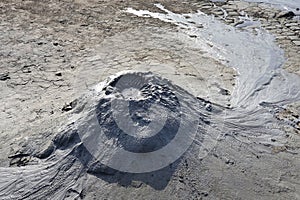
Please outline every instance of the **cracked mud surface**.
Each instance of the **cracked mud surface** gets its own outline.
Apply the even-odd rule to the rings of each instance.
[[[219,2],[213,3],[209,1],[105,1],[61,1],[53,0],[46,3],[36,1],[2,0],[0,4],[0,86],[1,90],[0,133],[0,175],[0,195],[1,199],[9,199],[9,195],[18,199],[40,199],[44,198],[61,199],[228,199],[300,199],[299,155],[300,151],[300,114],[299,99],[280,104],[264,102],[259,102],[261,107],[256,113],[239,111],[239,115],[232,111],[232,101],[239,74],[234,68],[226,66],[226,62],[214,58],[206,54],[204,50],[193,46],[198,35],[187,34],[174,24],[149,17],[140,17],[124,11],[128,8],[161,13],[167,13],[153,5],[158,2],[174,13],[194,13],[198,10],[206,14],[215,16],[216,20],[233,27],[240,31],[249,31],[257,35],[260,28],[265,29],[276,38],[276,44],[284,51],[285,61],[281,67],[299,79],[300,71],[300,21],[289,17],[285,17],[282,11],[264,4],[235,1]],[[86,149],[81,146],[72,126],[66,128],[71,117],[80,111],[81,97],[95,85],[109,76],[123,70],[151,71],[169,79],[202,101],[209,101],[214,108],[227,112],[224,125],[215,127],[215,132],[222,132],[215,146],[206,157],[200,159],[198,145],[193,145],[189,151],[168,170],[142,175],[131,174],[127,175],[107,169],[89,157]],[[20,181],[9,182],[21,172],[28,178],[29,183]],[[258,116],[266,116],[263,121],[257,122]]]

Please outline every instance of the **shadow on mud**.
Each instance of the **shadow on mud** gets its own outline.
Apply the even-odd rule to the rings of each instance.
[[[84,167],[84,171],[92,175],[109,183],[116,183],[121,186],[126,187],[139,187],[143,184],[147,184],[156,190],[162,190],[166,187],[177,167],[180,162],[180,157],[178,160],[166,167],[157,171],[146,173],[137,173],[139,174],[131,173],[121,172],[117,170],[113,169],[102,164],[98,161],[95,161],[94,157],[88,151],[83,144],[81,144],[75,148],[67,155],[69,156],[76,157],[81,163]],[[73,142],[80,143],[80,138],[77,133],[72,133],[69,139],[68,137],[69,142],[67,143],[59,139],[62,146],[59,149],[69,148],[63,144],[70,144],[70,140]]]

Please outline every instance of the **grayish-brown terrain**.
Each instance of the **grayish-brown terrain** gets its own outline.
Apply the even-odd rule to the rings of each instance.
[[[0,199],[250,199],[300,199],[300,30],[299,9],[262,3],[238,1],[186,1],[164,0],[150,1],[94,0],[52,0],[48,1],[26,0],[0,0],[0,121]],[[172,141],[179,129],[182,125],[187,144],[191,138],[192,143],[185,150],[178,142],[166,155],[151,160],[146,157],[133,157],[137,154],[156,150]],[[122,105],[113,103],[117,100],[127,102],[131,111],[122,117]],[[147,138],[151,133],[151,120],[155,129],[165,122],[165,127],[158,131],[160,135]],[[123,133],[126,128],[139,131],[138,139],[131,141],[132,137]],[[132,157],[123,156],[121,148],[137,153]],[[159,109],[147,112],[153,102],[158,102]],[[122,91],[122,86],[141,87]],[[98,126],[104,133],[98,137]],[[165,111],[169,118],[165,121]],[[111,149],[102,146],[107,144]]]

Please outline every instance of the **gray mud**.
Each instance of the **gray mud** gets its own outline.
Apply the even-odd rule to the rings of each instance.
[[[39,164],[16,168],[1,168],[1,199],[65,199],[84,198],[86,194],[83,189],[85,184],[92,179],[91,176],[97,179],[97,186],[106,183],[119,183],[115,187],[124,187],[130,190],[136,180],[141,185],[145,184],[157,190],[165,191],[170,186],[169,181],[176,173],[179,163],[183,161],[199,167],[189,168],[190,174],[184,178],[198,177],[197,172],[206,161],[206,156],[211,153],[217,157],[214,148],[223,148],[218,145],[236,145],[234,141],[221,142],[227,137],[235,139],[242,149],[240,153],[258,159],[268,159],[272,152],[269,146],[278,146],[286,142],[286,135],[277,128],[279,122],[271,116],[269,109],[273,104],[262,104],[259,109],[249,111],[245,113],[215,105],[202,99],[198,99],[179,87],[166,80],[161,79],[148,73],[141,73],[137,74],[143,81],[131,77],[136,73],[123,73],[109,79],[98,86],[92,91],[78,100],[74,109],[72,118],[68,125],[63,128],[46,149],[35,156],[41,159]],[[142,94],[139,98],[121,99],[128,101],[130,110],[136,110],[129,115],[141,127],[148,125],[144,118],[138,117],[140,115],[149,116],[149,107],[158,100],[168,110],[168,119],[159,133],[151,137],[136,139],[122,131],[113,116],[112,106],[114,99],[119,98],[120,88],[114,83],[126,75],[127,84],[140,85]],[[131,173],[132,168],[142,169],[147,168],[152,169],[148,163],[129,165],[135,163],[138,158],[125,156],[122,149],[132,152],[152,152],[171,142],[177,134],[179,128],[176,123],[183,111],[188,117],[195,116],[199,119],[188,119],[185,123],[181,118],[180,125],[196,120],[197,133],[193,137],[191,131],[186,132],[185,138],[191,138],[194,142],[184,156],[171,162],[173,164],[142,174]],[[287,197],[294,198],[298,195],[296,189],[299,183],[293,182],[287,186],[278,188],[282,190],[288,190]],[[247,168],[247,163],[239,163],[235,154],[224,160],[225,164],[233,167],[238,163]],[[190,199],[201,195],[195,191],[187,194]],[[243,188],[243,195],[253,195],[252,191]],[[257,187],[249,182],[244,182],[241,186]],[[170,153],[176,151],[181,148],[177,143]],[[157,167],[158,161],[152,161],[153,166]],[[115,196],[114,191],[110,191],[109,196]],[[98,197],[102,197],[103,193],[96,192]],[[102,131],[94,127],[101,127],[103,134],[98,134]],[[261,168],[271,173],[271,169]],[[179,107],[178,98],[182,100]],[[258,122],[257,116],[262,116]],[[291,150],[291,155],[296,154]],[[124,165],[128,160],[129,164]],[[185,130],[190,130],[186,126]],[[121,172],[125,170],[129,173]],[[181,108],[190,108],[190,110]]]
[[[299,108],[292,107],[300,101],[300,79],[298,75],[286,71],[282,68],[287,61],[283,51],[276,43],[273,35],[265,30],[249,16],[242,19],[249,22],[240,27],[227,25],[214,17],[203,12],[172,12],[172,2],[164,4],[136,6],[124,5],[111,10],[119,10],[119,17],[129,23],[144,24],[136,27],[132,24],[130,28],[107,35],[97,44],[89,44],[86,50],[74,50],[69,54],[62,46],[57,55],[55,49],[48,55],[49,71],[42,71],[42,64],[25,67],[25,75],[13,70],[0,75],[3,92],[3,106],[10,109],[2,115],[1,146],[3,153],[0,158],[3,162],[0,168],[0,199],[300,199],[299,169],[300,165]],[[136,153],[148,153],[166,146],[173,141],[180,127],[178,123],[183,123],[184,128],[183,135],[192,142],[188,148],[180,142],[170,152],[180,152],[179,157],[169,155],[169,159],[149,160],[145,163],[132,163],[143,158],[125,155],[124,150]],[[21,100],[28,97],[25,88],[30,93],[36,89],[35,83],[46,88],[33,94],[43,100],[43,105],[52,105],[42,109],[38,100]],[[74,67],[63,72],[53,71],[60,58],[68,60]],[[134,111],[118,116],[118,108],[123,111],[124,105]],[[20,53],[14,43],[2,43],[13,48],[12,52]],[[121,86],[115,83],[123,77],[127,77]],[[26,74],[32,74],[32,83],[26,79]],[[125,85],[135,89],[127,91],[121,88]],[[125,116],[125,124],[115,120]],[[53,114],[47,114],[50,108],[57,108]],[[223,17],[230,14],[223,10],[219,17]],[[151,109],[154,101],[160,109]],[[31,113],[36,113],[36,119],[29,119]],[[139,131],[137,135],[126,134],[133,131]],[[194,136],[192,130],[195,123],[197,128]],[[39,78],[43,75],[47,75],[47,80]],[[60,57],[63,50],[67,57]],[[114,104],[116,99],[124,103]],[[161,160],[169,162],[165,167]],[[68,30],[72,33],[72,23]],[[59,96],[53,95],[57,91]]]
[[[279,8],[281,9],[288,10],[295,12],[296,14],[300,14],[299,10],[300,8],[300,3],[299,1],[291,0],[247,0],[245,1],[252,2],[261,2],[269,4],[274,5]]]

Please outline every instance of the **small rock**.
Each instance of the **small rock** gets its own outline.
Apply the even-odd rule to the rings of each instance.
[[[2,73],[4,74],[0,74],[0,81],[5,81],[9,79],[10,79],[9,74],[10,73]]]
[[[227,164],[234,165],[235,163],[235,162],[229,159],[226,159],[225,163]]]
[[[202,195],[206,197],[209,195],[208,192],[201,192],[201,196]]]
[[[39,41],[38,40],[37,45],[43,45],[47,43],[46,41]]]
[[[67,19],[59,19],[58,21],[60,22],[58,23],[65,24],[67,23]]]
[[[62,73],[60,72],[55,73],[56,76],[62,76]]]
[[[62,109],[62,111],[67,111],[65,112],[72,110],[74,108],[70,105],[65,105]]]
[[[62,111],[65,111],[66,112],[71,110],[75,107],[77,102],[76,101],[72,101],[71,103],[65,105],[62,109]]]
[[[295,13],[291,11],[284,11],[280,12],[277,16],[277,18],[285,18],[292,19],[295,15]]]
[[[226,96],[230,95],[230,91],[226,89],[220,88],[220,92],[222,95],[226,95]]]
[[[25,65],[22,69],[22,72],[25,73],[31,73],[32,72],[29,65]]]
[[[55,46],[58,46],[60,44],[57,42],[53,42],[54,47]]]
[[[203,28],[203,25],[201,24],[197,24],[196,27],[199,28]]]
[[[197,35],[189,35],[189,37],[193,38],[197,38]]]
[[[212,111],[212,107],[210,103],[209,103],[205,105],[205,109],[208,111]]]

